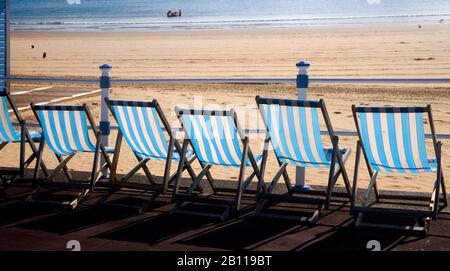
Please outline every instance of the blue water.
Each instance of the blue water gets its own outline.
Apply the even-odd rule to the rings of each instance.
[[[450,23],[450,0],[10,0],[13,30],[75,31],[96,31],[147,30],[163,31],[170,30],[264,28],[279,28],[342,25],[351,25],[374,24]],[[171,9],[175,10],[182,9],[183,16],[176,18],[166,18],[166,12]]]

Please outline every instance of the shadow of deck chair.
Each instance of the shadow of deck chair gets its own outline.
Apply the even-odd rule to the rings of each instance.
[[[112,154],[114,149],[103,146],[100,141],[101,133],[97,128],[87,105],[75,106],[41,105],[30,104],[32,109],[41,126],[43,135],[40,140],[37,163],[42,164],[44,147],[47,144],[56,157],[59,163],[50,176],[43,178],[39,178],[39,171],[37,166],[34,175],[34,184],[36,188],[26,201],[30,202],[61,205],[74,210],[85,197],[89,191],[93,190],[96,183],[102,175],[101,171],[107,168],[111,169],[111,162],[108,154]],[[79,153],[94,153],[92,169],[89,180],[74,180],[67,165],[72,158]],[[75,196],[69,200],[55,200],[41,199],[39,196],[41,188],[56,188],[65,191],[76,191]],[[55,178],[62,170],[68,181],[55,181]],[[89,125],[95,135],[95,144],[92,143],[89,137]],[[98,166],[101,154],[105,160],[105,164]]]
[[[41,135],[39,132],[28,130],[26,126],[26,123],[22,118],[7,88],[4,88],[4,90],[0,92],[0,151],[10,143],[20,143],[19,158],[19,167],[16,169],[0,169],[0,177],[3,182],[3,190],[6,189],[9,184],[13,183],[16,178],[23,178],[25,170],[34,161],[37,156],[38,150],[34,143],[39,142]],[[12,111],[20,125],[20,129],[16,130],[13,125],[9,110],[8,103],[10,106]],[[26,143],[30,146],[32,153],[26,160]],[[42,162],[41,166],[47,177],[48,175],[47,169]]]
[[[332,195],[351,199],[351,191],[350,184],[345,167],[345,163],[351,153],[351,149],[341,149],[338,144],[339,138],[334,133],[326,107],[323,100],[318,101],[296,100],[263,98],[256,96],[256,102],[267,130],[267,134],[263,154],[265,162],[267,158],[269,145],[271,143],[280,168],[266,190],[262,190],[258,198],[258,204],[254,214],[262,216],[297,220],[304,223],[313,224],[318,220],[322,211],[330,205]],[[287,170],[288,165],[310,169],[315,169],[325,168],[329,169],[329,173],[325,191],[301,189],[292,186]],[[278,203],[301,204],[308,206],[318,206],[313,211],[311,216],[290,214],[280,214],[272,211],[270,207],[276,207]],[[319,109],[327,128],[327,135],[331,138],[332,148],[326,148],[323,143],[321,135]],[[277,183],[283,177],[287,190],[287,194],[274,193]],[[334,192],[335,185],[342,174],[346,192]],[[264,183],[264,174],[260,181]],[[263,174],[265,165],[263,164]]]
[[[437,141],[431,110],[431,106],[421,107],[364,107],[352,106],[353,115],[359,138],[356,156],[353,189],[352,212],[356,217],[355,226],[365,226],[409,230],[427,233],[431,219],[437,219],[440,209],[447,206],[447,198],[441,162],[441,149],[442,143]],[[436,172],[436,179],[431,197],[393,194],[380,194],[377,185],[377,177],[381,172],[389,174],[417,174],[429,172]],[[359,166],[361,151],[363,153],[371,180],[364,195],[362,205],[355,206]],[[363,220],[365,214],[376,214],[386,216],[407,217],[416,219],[415,226],[407,226],[371,223]],[[369,202],[372,191],[375,195],[375,204],[383,201],[394,200],[400,203],[404,201],[412,203],[419,201],[426,204],[426,210],[421,210],[408,208],[382,207],[378,208]],[[427,155],[424,119],[425,114],[427,115],[432,136],[435,158],[429,159]],[[442,189],[442,200],[440,197],[440,189]],[[444,206],[439,206],[441,201]]]
[[[116,153],[113,160],[110,178],[111,192],[101,201],[104,201],[115,192],[123,188],[129,190],[142,191],[151,194],[148,200],[139,209],[140,212],[146,210],[157,196],[167,193],[169,187],[176,179],[178,172],[172,175],[170,173],[171,164],[173,160],[180,161],[181,147],[174,134],[157,100],[147,102],[137,101],[127,101],[111,100],[106,98],[105,100],[119,127],[115,147]],[[119,160],[119,155],[123,137],[134,154],[138,162],[138,164],[119,180],[116,173]],[[166,161],[164,170],[164,174],[162,184],[156,183],[147,164],[151,160],[162,161]],[[193,180],[195,178],[195,174],[190,164],[195,160],[195,156],[192,151],[186,152],[187,159],[183,160],[183,170],[187,170]],[[148,183],[144,184],[129,181],[141,168],[144,172]],[[128,207],[132,207],[125,204]]]
[[[186,152],[188,144],[191,145],[202,167],[202,171],[197,176],[195,180],[185,192],[180,192],[179,189],[181,174],[179,174],[173,194],[173,200],[177,203],[174,212],[192,215],[207,216],[217,218],[223,221],[229,218],[230,215],[239,211],[241,206],[241,200],[243,193],[247,191],[250,183],[255,177],[260,178],[259,167],[261,161],[261,156],[254,156],[249,147],[249,139],[245,135],[238,122],[236,114],[233,110],[209,110],[183,109],[176,107],[175,111],[182,125],[185,132],[185,138],[183,142],[182,153]],[[226,189],[216,187],[215,183],[209,169],[214,166],[218,166],[228,168],[239,168],[239,176],[236,188]],[[223,207],[225,210],[220,213],[201,210],[190,210],[182,207],[186,203],[198,203],[213,206]],[[203,194],[193,193],[205,175],[212,190],[212,194],[207,195]],[[244,181],[245,175],[245,171],[247,167],[253,168],[252,172]],[[179,173],[181,169],[179,166]]]

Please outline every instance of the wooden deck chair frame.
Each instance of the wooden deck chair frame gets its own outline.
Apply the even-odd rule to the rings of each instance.
[[[293,186],[287,171],[288,163],[280,161],[279,157],[275,154],[278,164],[280,168],[275,175],[267,189],[261,189],[258,199],[258,204],[255,211],[256,216],[293,220],[308,224],[315,224],[322,214],[322,211],[330,206],[332,196],[343,197],[351,201],[351,188],[349,178],[346,170],[345,165],[351,153],[351,148],[346,149],[344,154],[340,153],[339,142],[339,137],[335,135],[324,101],[322,99],[318,101],[298,100],[278,99],[262,98],[256,95],[256,102],[266,128],[266,136],[263,154],[263,166],[261,184],[264,184],[264,172],[265,164],[267,160],[269,145],[272,140],[266,118],[260,109],[260,105],[270,105],[274,104],[295,107],[304,107],[319,108],[321,112],[328,131],[327,132],[331,140],[332,146],[332,153],[327,185],[325,191],[321,191],[305,189],[299,189]],[[313,211],[311,216],[301,216],[286,214],[277,214],[268,210],[273,206],[281,202],[305,204],[319,207]],[[283,195],[272,193],[282,176],[288,193]],[[335,185],[342,174],[346,192],[334,192]]]
[[[18,122],[20,126],[20,141],[17,143],[20,143],[19,158],[19,165],[18,169],[4,169],[0,170],[0,177],[3,183],[3,189],[1,190],[6,190],[7,187],[14,182],[15,179],[24,177],[25,169],[29,167],[32,162],[37,158],[38,149],[35,144],[40,139],[32,137],[29,130],[27,129],[26,122],[21,116],[14,102],[8,89],[4,88],[0,93],[0,97],[4,97],[6,99],[6,103],[10,105],[12,111]],[[30,147],[32,152],[30,156],[26,158],[25,150],[27,142]],[[0,144],[0,151],[4,148],[10,143],[14,143],[15,141],[10,142],[6,141],[1,143]],[[41,167],[45,175],[48,176],[48,171],[44,163],[42,163]],[[5,112],[8,118],[9,116],[9,112]]]
[[[179,193],[180,182],[182,174],[178,175],[172,197],[176,205],[173,212],[199,216],[203,216],[217,218],[222,221],[226,220],[231,216],[241,210],[241,200],[244,193],[248,191],[248,188],[251,182],[255,177],[259,180],[261,175],[258,163],[254,155],[249,146],[249,139],[245,134],[238,121],[236,113],[232,110],[214,110],[192,109],[183,109],[176,107],[175,110],[177,116],[185,131],[185,136],[182,147],[182,153],[185,153],[190,144],[193,148],[194,152],[198,156],[194,146],[186,131],[186,127],[182,119],[183,114],[197,115],[222,116],[231,116],[242,144],[242,155],[241,159],[242,163],[239,167],[239,173],[237,187],[236,189],[219,188],[215,186],[215,181],[209,170],[214,166],[210,163],[206,163],[199,160],[202,169],[185,193]],[[225,210],[219,214],[211,212],[202,211],[186,210],[182,208],[184,203],[193,203],[210,204],[216,206],[224,206]],[[212,191],[212,195],[223,195],[226,193],[231,193],[231,200],[210,198],[211,195],[200,195],[192,193],[199,187],[200,182],[205,176]],[[253,172],[245,179],[246,164],[247,158],[250,162]],[[181,172],[181,166],[177,170]],[[186,155],[182,155],[183,160]]]
[[[37,111],[41,110],[64,111],[84,111],[86,117],[89,125],[93,132],[95,137],[95,146],[92,170],[88,180],[74,180],[67,166],[68,162],[80,151],[75,151],[71,154],[64,157],[54,153],[59,163],[55,168],[52,174],[40,179],[38,167],[36,167],[33,178],[35,189],[32,194],[28,197],[26,201],[31,203],[54,204],[63,206],[71,209],[75,209],[88,193],[93,190],[97,182],[102,176],[101,172],[105,169],[111,169],[112,164],[108,153],[113,151],[108,152],[101,142],[101,131],[98,129],[87,105],[85,104],[79,106],[61,105],[63,106],[53,105],[36,105],[32,103],[31,107],[42,128],[43,126]],[[73,200],[62,201],[39,199],[38,196],[42,188],[55,188],[58,190],[74,190],[78,191]],[[39,145],[37,164],[43,164],[42,158],[46,140],[43,132]],[[61,170],[69,182],[54,181],[56,176]],[[105,164],[98,166],[101,154],[105,160]]]
[[[103,202],[114,193],[123,188],[149,192],[151,195],[148,200],[143,205],[138,208],[140,212],[145,211],[160,194],[166,194],[171,186],[177,178],[178,171],[171,175],[170,170],[174,151],[181,155],[181,145],[177,140],[171,127],[157,100],[147,102],[139,101],[127,101],[111,100],[105,97],[105,101],[116,122],[119,123],[115,112],[112,106],[122,106],[139,107],[154,108],[168,136],[169,140],[166,163],[165,165],[162,185],[159,185],[154,182],[153,176],[147,164],[152,158],[142,158],[132,150],[138,162],[138,164],[129,171],[125,176],[120,179],[117,176],[117,168],[119,161],[119,157],[122,141],[124,136],[119,128],[115,145],[115,155],[112,162],[112,168],[110,176],[110,183],[112,190],[100,201]],[[128,181],[141,169],[144,171],[148,184],[142,184],[132,183]],[[195,173],[190,164],[195,161],[196,157],[194,155],[188,159],[183,159],[182,163],[184,164],[183,169],[188,171],[193,180],[195,177]],[[112,204],[128,207],[131,205],[121,204]]]
[[[353,185],[353,196],[351,208],[351,212],[355,217],[355,227],[370,227],[412,231],[415,232],[420,232],[427,235],[431,220],[436,220],[440,211],[448,205],[448,201],[442,168],[441,157],[442,143],[437,141],[433,119],[431,105],[424,107],[358,107],[354,105],[352,107],[353,116],[357,130],[358,137]],[[361,112],[376,112],[399,113],[403,112],[412,113],[423,113],[427,114],[430,126],[431,136],[436,157],[436,179],[431,197],[422,196],[393,194],[381,194],[378,188],[377,183],[378,172],[374,170],[369,161],[362,139],[361,128],[356,115]],[[369,202],[372,192],[375,196],[375,202],[379,202],[384,199],[387,200],[414,201],[422,201],[429,205],[429,211],[394,208],[383,208],[371,207]],[[411,226],[372,223],[363,221],[365,214],[372,214],[396,216],[418,219],[423,219],[422,223],[417,222],[415,225]],[[361,156],[362,152],[367,167],[370,180],[364,196],[361,206],[356,206],[357,190],[359,167]],[[442,189],[442,199],[440,196],[440,189]]]

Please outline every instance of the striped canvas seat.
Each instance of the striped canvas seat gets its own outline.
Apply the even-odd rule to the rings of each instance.
[[[20,142],[21,138],[21,131],[19,130],[14,129],[10,116],[7,104],[6,96],[1,96],[0,99],[0,143],[3,142]],[[38,132],[33,131],[29,131],[30,135],[32,139],[40,138],[41,134]]]
[[[399,173],[410,173],[431,172],[436,170],[436,159],[427,157],[424,124],[424,114],[427,107],[411,108],[404,108],[380,107],[376,108],[360,107],[356,107],[355,110],[357,115],[362,143],[368,160],[373,169],[378,172]]]
[[[87,105],[75,106],[49,105],[36,105],[31,103],[31,107],[41,127],[43,136],[40,141],[37,159],[37,165],[42,163],[43,155],[46,143],[59,162],[51,174],[46,174],[45,178],[40,178],[37,166],[33,176],[33,184],[35,188],[34,192],[25,200],[28,202],[36,202],[61,205],[74,209],[85,199],[87,194],[92,191],[104,173],[111,169],[111,162],[109,157],[109,153],[113,153],[113,150],[104,146],[101,141],[101,131],[97,129],[96,124],[89,110]],[[79,153],[89,153],[93,154],[92,169],[90,173],[90,177],[86,180],[75,179],[67,164]],[[60,189],[69,190],[73,192],[70,197],[64,198],[49,199],[39,196],[41,188],[49,188],[56,187]],[[62,171],[67,181],[56,179]],[[94,141],[90,140],[90,133]],[[85,157],[82,162],[86,162]]]
[[[338,178],[342,176],[346,191],[339,195],[345,198],[351,199],[351,189],[348,176],[345,168],[345,164],[352,150],[339,147],[339,138],[334,133],[330,119],[324,101],[299,100],[268,98],[262,98],[257,96],[255,100],[262,118],[266,127],[265,158],[268,154],[269,142],[272,146],[280,169],[274,176],[268,188],[260,195],[256,209],[256,216],[292,219],[312,224],[316,223],[321,215],[322,211],[330,206],[333,194],[337,195],[335,188]],[[288,166],[294,166],[298,168],[315,169],[326,168],[329,172],[327,181],[322,186],[326,189],[316,188],[312,189],[307,186],[293,186],[287,170]],[[284,207],[276,205],[283,202],[300,203],[315,206],[310,214],[305,216],[303,207],[299,208],[300,211],[291,213],[277,212]],[[288,193],[284,194],[275,191],[280,178],[284,180]],[[332,146],[325,148],[321,134],[328,135]],[[322,121],[325,125],[327,130],[322,133],[320,125]],[[309,197],[320,195],[313,200]]]
[[[271,138],[272,145],[276,155],[281,162],[306,168],[329,168],[331,163],[332,149],[324,147],[321,135],[318,102],[309,101],[302,106],[292,105],[286,99],[286,103],[281,102],[267,103],[263,102],[259,104],[260,111],[266,123],[267,128]],[[340,149],[341,153],[345,153],[345,149]]]
[[[204,111],[176,109],[177,113],[182,112],[180,118],[186,133],[196,153],[198,158],[202,163],[227,167],[240,167],[242,163],[243,146],[242,142],[243,136],[238,131],[237,125],[234,120],[234,116],[232,111],[223,111],[222,114],[212,114],[212,112],[205,110]],[[261,154],[255,157],[256,162],[261,161]],[[250,167],[251,164],[248,158],[244,166]]]
[[[89,137],[86,112],[82,106],[34,106],[35,111],[40,121],[40,122],[44,136],[49,147],[54,153],[60,156],[64,156],[73,154],[77,152],[95,152],[96,150]]]
[[[242,194],[250,190],[249,186],[254,178],[261,179],[262,156],[255,156],[251,150],[249,142],[238,122],[237,116],[233,110],[218,110],[182,109],[176,107],[175,112],[182,125],[185,132],[182,151],[184,152],[190,143],[202,168],[201,172],[197,175],[189,188],[184,192],[179,191],[181,180],[181,168],[179,167],[178,176],[173,194],[173,199],[176,203],[175,212],[193,215],[216,217],[223,221],[240,210]],[[235,185],[230,188],[223,189],[216,186],[210,170],[215,166],[230,168],[239,168],[239,174]],[[206,193],[202,194],[194,193],[194,189],[203,190],[199,183],[205,176],[212,190],[212,194]],[[194,210],[183,207],[192,204],[198,203],[202,205],[209,204],[216,207],[224,207],[202,210]],[[248,168],[252,171],[246,174]],[[218,209],[222,212],[217,213]]]
[[[119,127],[127,143],[140,158],[145,158],[159,160],[166,160],[168,156],[168,140],[164,132],[163,127],[155,107],[139,106],[113,103],[111,107],[114,112]],[[181,155],[174,149],[172,159],[179,160]],[[187,156],[190,157],[193,155],[192,151],[188,151]]]

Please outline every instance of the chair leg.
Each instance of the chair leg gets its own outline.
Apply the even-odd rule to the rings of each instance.
[[[441,154],[441,143],[438,143],[436,148],[437,152],[437,176],[435,184],[434,193],[431,204],[433,204],[432,209],[434,213],[433,219],[436,220],[440,210],[439,209],[439,205],[440,191],[442,179],[442,175]]]
[[[20,165],[19,174],[20,178],[22,178],[24,177],[25,169],[25,128],[24,123],[21,123],[21,133],[20,152]]]
[[[206,177],[208,182],[210,186],[213,191],[213,193],[216,193],[216,187],[214,181],[214,179],[209,171],[206,172]],[[204,169],[208,166],[206,165],[205,165],[199,161],[200,164],[203,170]]]
[[[79,204],[86,196],[89,192],[91,190],[87,189],[83,189],[80,193],[78,193],[77,197],[68,204],[69,208],[73,209],[72,210],[76,209],[76,208]]]
[[[96,137],[96,144],[95,151],[94,155],[93,162],[92,170],[90,180],[90,186],[92,190],[95,185],[97,173],[97,169],[99,161],[99,156],[101,144],[100,137],[100,132]]]
[[[143,170],[145,175],[146,175],[147,179],[150,183],[150,184],[154,184],[153,175],[152,176],[151,172],[146,164],[145,163],[142,167]],[[139,163],[141,163],[143,159],[139,157],[139,156],[135,154],[135,156]]]
[[[61,170],[63,170],[66,174],[66,178],[69,173],[70,178],[71,176],[66,165],[75,155],[77,153],[74,153],[70,155],[63,159],[63,158],[57,155],[55,156],[58,158],[59,164],[54,170],[54,171],[47,179],[51,181],[59,172]],[[68,181],[72,181],[71,177]]]
[[[68,180],[68,181],[72,181],[72,176],[67,166],[64,165],[62,168],[65,175]],[[62,164],[64,160],[61,156],[55,154],[56,157],[59,163]],[[53,173],[52,175],[54,175]],[[56,173],[56,170],[55,171]]]
[[[366,192],[364,196],[362,205],[364,206],[368,206],[368,202],[370,197],[371,192],[373,191],[375,186],[376,186],[376,182],[378,174],[378,171],[375,171],[371,178],[371,180],[369,184]]]
[[[27,141],[32,151],[36,158],[37,158],[39,150],[39,148],[36,148],[36,147],[33,140],[29,134],[28,130],[26,130],[26,135]],[[48,170],[44,162],[42,160],[40,165],[41,169],[44,174],[45,177],[47,177],[50,175]],[[39,141],[40,142],[43,140],[45,140],[43,135]],[[31,163],[32,159],[30,162]],[[31,159],[31,156],[30,157]]]
[[[166,194],[168,189],[169,183],[170,173],[170,169],[172,161],[174,144],[174,138],[170,138],[167,155],[166,165],[165,166],[163,178],[163,193]]]
[[[333,137],[333,155],[331,161],[330,169],[329,174],[328,183],[326,191],[326,201],[325,208],[328,209],[331,202],[331,197],[334,186],[334,181],[336,162],[336,158],[338,158],[337,140],[336,136],[334,139]]]
[[[243,190],[243,183],[242,185],[245,175],[246,163],[248,155],[248,140],[247,136],[244,140],[243,152],[241,161],[241,165],[240,169],[238,182],[237,193],[235,203],[235,207],[236,211],[240,211],[240,206]]]
[[[448,205],[448,197],[446,191],[445,181],[444,178],[443,173],[441,173],[441,188],[443,196],[443,199],[444,207],[447,207]]]
[[[191,160],[193,161],[188,161],[188,159],[185,159],[184,163],[185,165],[183,169],[184,172],[184,168],[186,168],[192,180],[194,180],[196,177],[196,175],[193,169],[192,168],[191,163],[197,158],[193,157],[195,158]]]
[[[141,159],[141,161],[125,175],[120,181],[121,182],[126,182],[136,174],[149,160],[150,159]]]
[[[118,163],[118,162],[120,155],[122,139],[123,139],[122,132],[121,134],[120,129],[117,134],[116,143],[115,143],[113,160],[112,163],[110,173],[110,183],[113,184],[118,181],[116,176]]]
[[[448,206],[448,199],[446,189],[445,181],[443,172],[442,168],[442,164],[441,159],[442,159],[441,152],[442,145],[440,143],[439,151],[439,155],[440,159],[439,159],[441,164],[440,169],[440,183],[442,192],[444,208]]]
[[[361,146],[359,140],[357,143],[356,154],[354,171],[353,180],[352,192],[351,205],[351,210],[355,210],[354,209],[356,203],[357,193],[357,184],[359,169],[360,160],[361,152]]]
[[[174,184],[174,187],[172,195],[172,201],[176,200],[175,199],[175,196],[178,194],[179,188],[181,181],[182,174],[184,165],[185,164],[187,147],[188,145],[188,140],[186,139],[183,140],[182,149],[180,153],[180,160],[178,166],[177,173],[177,177]],[[191,180],[194,182],[195,180],[196,179]]]
[[[352,197],[352,188],[350,184],[350,179],[348,176],[348,174],[345,165],[345,160],[347,159],[343,159],[341,155],[340,155],[337,157],[341,172],[343,180],[344,180],[344,184],[346,188],[350,201]],[[347,152],[346,157],[350,156],[350,150],[347,150],[348,154]]]
[[[41,137],[41,138],[38,151],[37,154],[37,158],[36,165],[34,170],[33,179],[33,186],[37,187],[38,185],[37,183],[39,175],[39,169],[41,168],[43,153],[45,144],[45,140],[44,137]],[[47,175],[46,177],[48,177]]]
[[[207,175],[209,171],[212,166],[212,165],[209,164],[198,174],[195,180],[191,185],[186,192],[188,194],[192,194],[193,190],[198,187],[200,181]]]
[[[281,177],[286,169],[288,164],[287,163],[283,163],[281,167],[274,177],[271,183],[267,189],[266,191],[262,191],[261,194],[262,195],[267,194],[271,194],[278,182]],[[258,200],[255,210],[255,215],[259,215],[263,210],[264,209],[267,202],[267,200],[260,197]]]
[[[286,169],[282,171],[282,175],[286,186],[286,188],[289,194],[292,195],[293,191],[292,190],[292,184],[290,180],[289,176]],[[277,161],[279,166],[282,167],[283,165],[283,163],[277,157]]]

